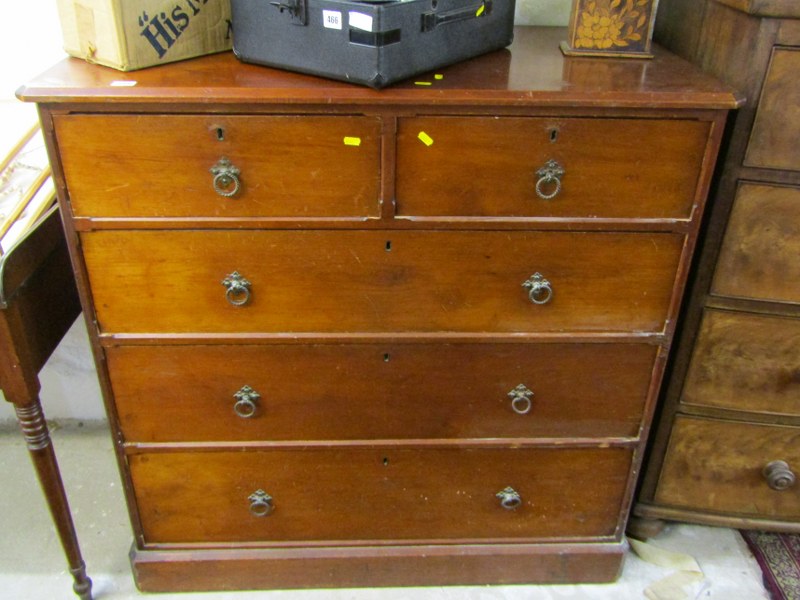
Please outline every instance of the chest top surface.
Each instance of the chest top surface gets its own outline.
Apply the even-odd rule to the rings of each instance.
[[[516,27],[514,42],[509,48],[462,62],[437,72],[444,76],[436,79],[432,72],[380,91],[340,82],[242,63],[229,52],[137,71],[125,73],[72,58],[65,59],[18,90],[19,99],[40,103],[89,103],[227,104],[272,105],[277,104],[320,105],[466,105],[487,104],[521,106],[607,107],[642,107],[670,109],[727,109],[736,107],[740,101],[731,90],[687,62],[658,47],[654,60],[565,58],[557,46],[566,35],[564,28]]]

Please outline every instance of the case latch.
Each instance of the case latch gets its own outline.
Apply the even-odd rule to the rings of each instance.
[[[421,32],[429,32],[441,26],[470,19],[487,16],[491,13],[493,0],[482,0],[479,4],[444,12],[438,13],[433,11],[422,13],[421,18],[422,23],[421,28]]]
[[[283,14],[285,12],[289,14],[291,24],[306,26],[308,18],[307,0],[281,0],[269,2],[272,5],[279,9],[279,12]]]

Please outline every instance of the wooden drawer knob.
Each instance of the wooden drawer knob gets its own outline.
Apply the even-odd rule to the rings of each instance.
[[[539,304],[540,305],[548,303],[552,298],[553,294],[553,290],[550,282],[537,272],[521,285],[528,289],[529,299],[535,304]]]
[[[252,515],[258,517],[265,517],[270,515],[274,511],[273,498],[263,490],[260,489],[250,495],[248,499],[250,503],[249,509]]]
[[[256,402],[260,399],[260,394],[249,386],[245,385],[238,391],[234,394],[235,402],[233,409],[237,416],[244,418],[250,418],[254,416],[257,410],[257,406]]]
[[[518,492],[509,486],[497,493],[496,496],[500,501],[500,505],[507,510],[512,510],[521,505],[522,501],[521,497]]]
[[[241,183],[239,178],[240,170],[231,163],[227,158],[223,157],[209,170],[213,176],[212,184],[215,192],[219,195],[227,198],[235,196],[241,190]]]
[[[560,192],[562,188],[561,178],[565,175],[565,169],[554,160],[548,160],[543,167],[539,169],[536,173],[539,178],[535,186],[535,191],[540,198],[546,200],[550,200],[556,197]]]
[[[796,476],[786,462],[778,460],[768,463],[764,468],[762,472],[770,488],[777,491],[783,491],[793,486],[796,480]]]

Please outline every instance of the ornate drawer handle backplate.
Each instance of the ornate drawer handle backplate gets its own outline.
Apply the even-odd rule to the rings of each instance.
[[[561,178],[565,175],[565,170],[555,160],[548,160],[543,167],[538,170],[536,174],[539,178],[537,181],[535,188],[537,194],[541,199],[548,200],[555,198],[560,192],[562,188]],[[545,192],[545,188],[550,188],[549,192]]]
[[[241,171],[231,163],[227,158],[223,157],[209,170],[214,175],[213,180],[213,188],[218,195],[225,197],[233,197],[240,191],[241,185],[239,177]]]
[[[766,480],[769,487],[774,490],[779,491],[783,491],[793,487],[796,481],[796,476],[786,462],[778,460],[779,461],[772,461],[765,466],[762,473]]]
[[[522,501],[521,497],[518,492],[509,486],[496,494],[496,496],[500,501],[502,507],[507,510],[511,510],[515,509],[521,505]]]
[[[231,305],[235,306],[244,306],[250,301],[251,293],[250,289],[251,283],[237,271],[226,276],[222,281],[222,285],[226,287],[226,298]]]
[[[257,408],[256,402],[261,398],[259,393],[249,386],[245,385],[233,395],[236,400],[233,408],[234,412],[241,418],[250,418],[255,415]]]
[[[550,282],[537,272],[521,285],[529,290],[529,299],[535,304],[546,304],[552,299],[553,291]]]
[[[273,498],[263,490],[259,489],[250,495],[248,499],[250,503],[249,509],[252,515],[258,517],[265,517],[270,515],[274,511]]]
[[[523,415],[531,411],[532,405],[531,397],[535,394],[526,386],[521,384],[508,393],[508,395],[512,400],[512,409],[518,414]]]

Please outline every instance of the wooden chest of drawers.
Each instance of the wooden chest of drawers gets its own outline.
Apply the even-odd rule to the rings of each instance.
[[[661,418],[634,513],[644,520],[636,524],[644,535],[660,527],[659,519],[673,519],[746,528],[800,531],[800,485],[792,484],[800,467],[800,255],[800,77],[800,4],[791,0],[752,2],[741,0],[661,0],[656,37],[676,51],[748,95],[746,104],[731,123],[716,178],[706,234],[701,240],[698,264],[690,279],[690,297],[677,339],[674,366],[666,385]]]
[[[67,221],[68,232],[126,486],[135,537],[132,560],[138,585],[145,590],[605,581],[616,578],[626,549],[623,532],[727,110],[737,105],[733,94],[664,51],[653,62],[562,59],[557,46],[565,31],[519,29],[514,47],[452,67],[424,87],[411,82],[380,92],[242,64],[225,54],[124,76],[70,59],[19,92],[24,99],[39,102]]]

